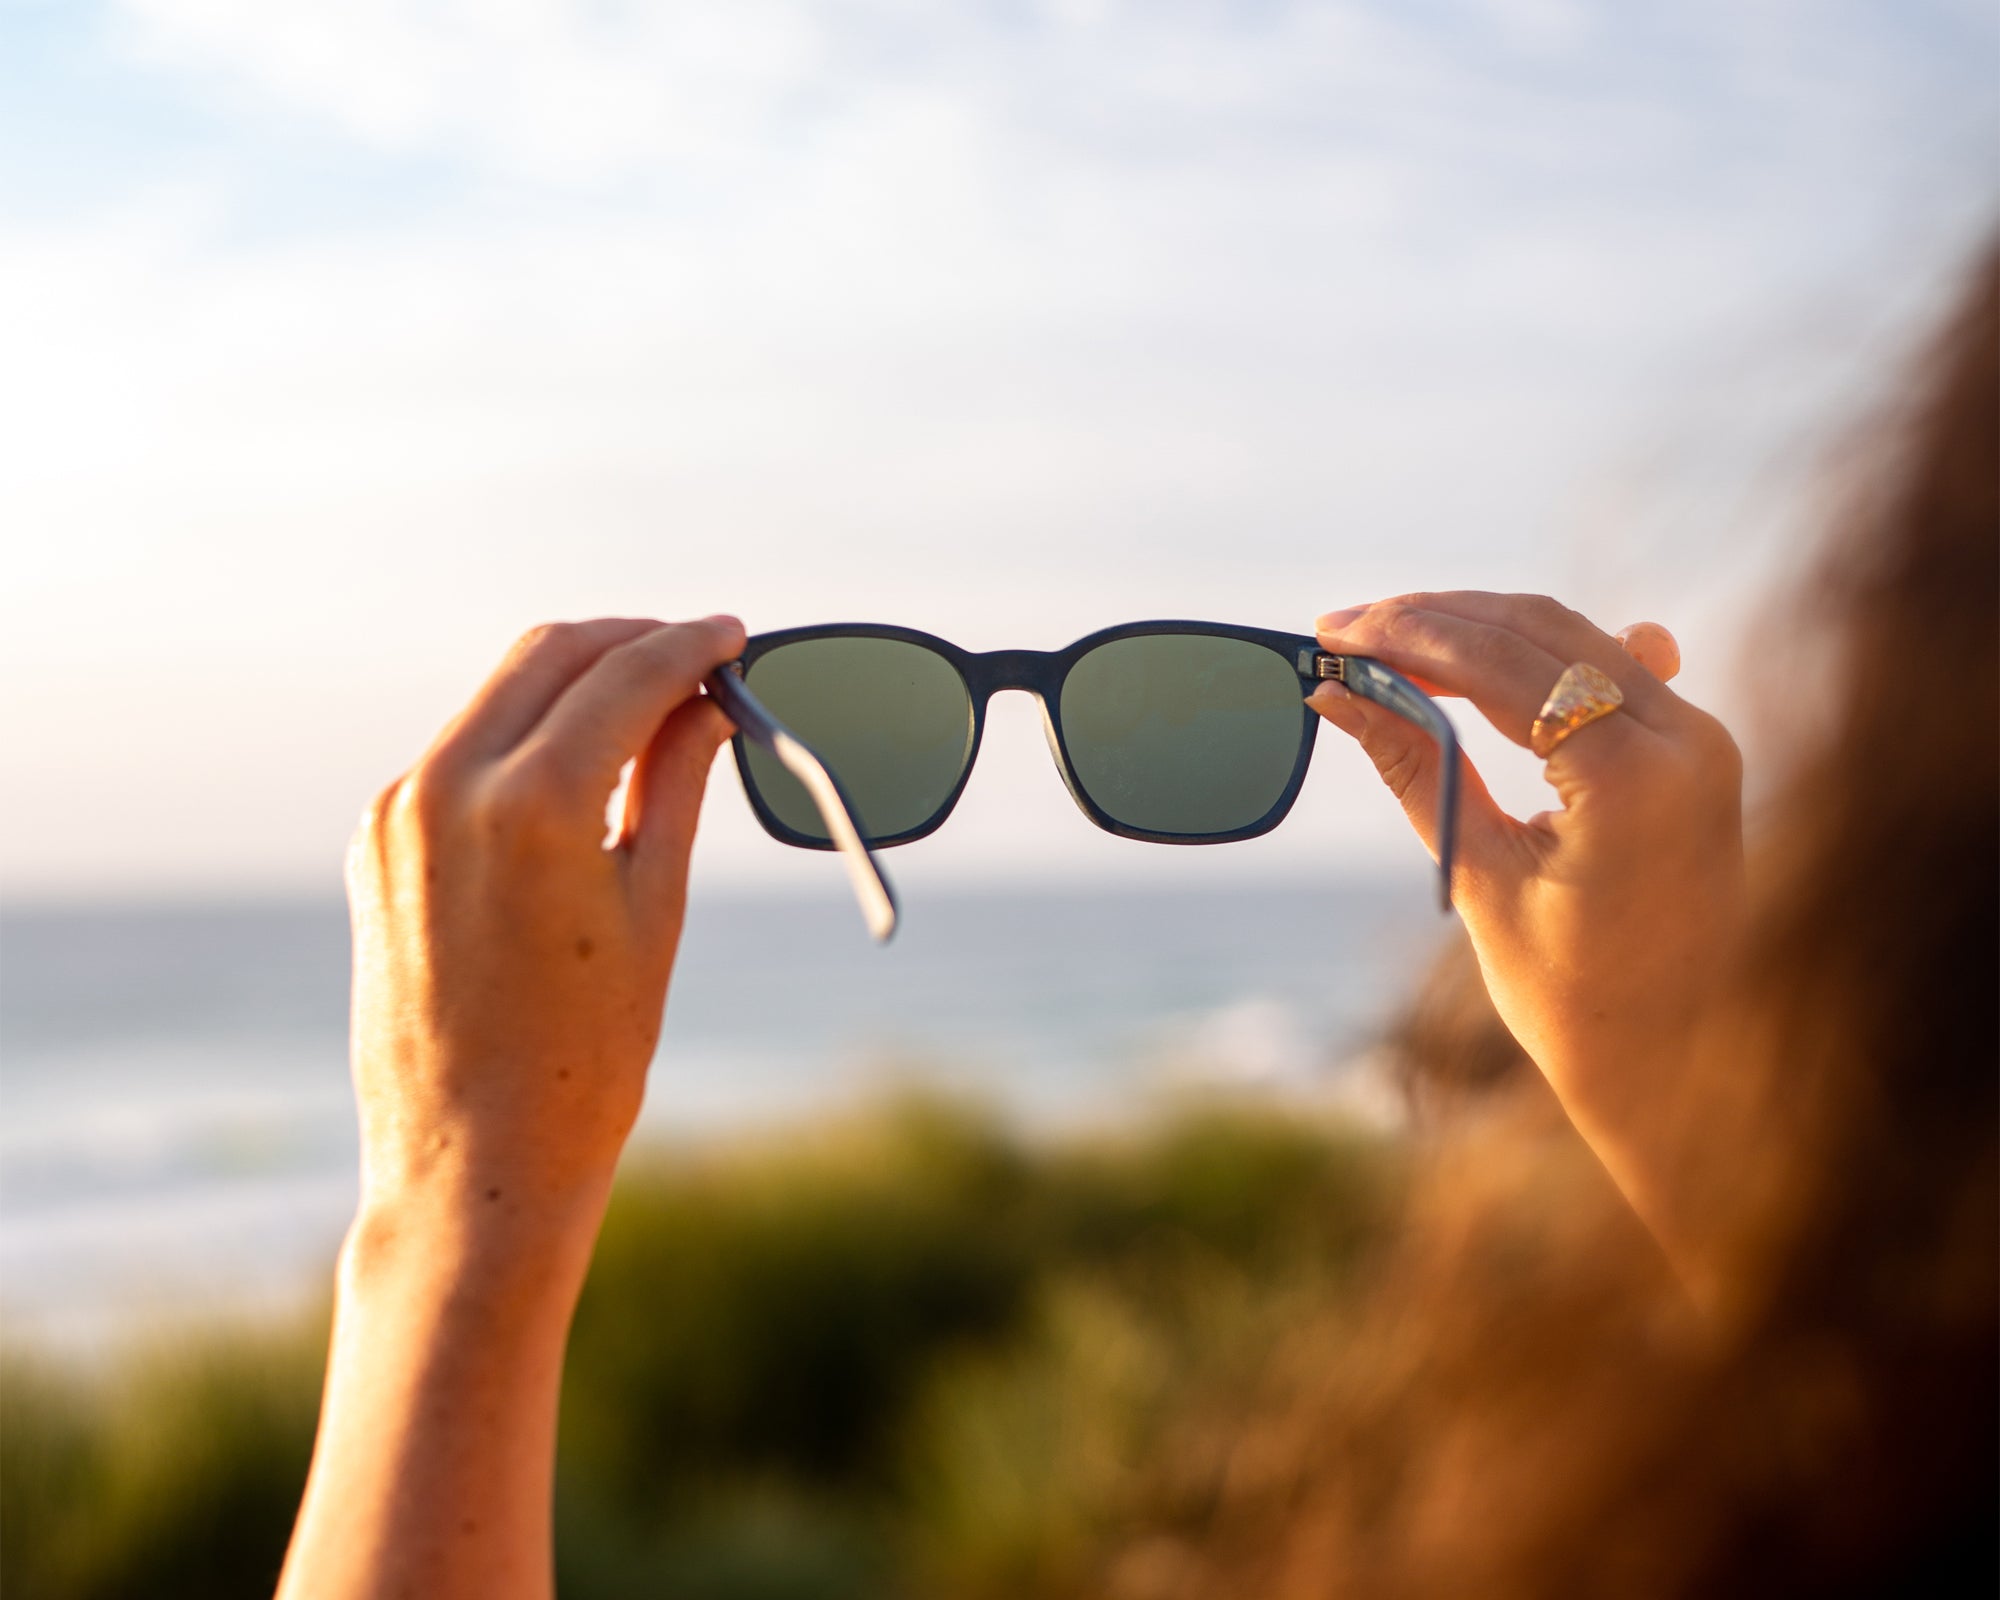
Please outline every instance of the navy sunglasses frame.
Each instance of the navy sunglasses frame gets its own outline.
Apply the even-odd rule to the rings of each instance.
[[[927,837],[947,821],[968,783],[981,747],[989,699],[1010,688],[1031,694],[1039,703],[1052,756],[1071,797],[1092,824],[1116,836],[1147,842],[1183,845],[1219,844],[1255,838],[1278,827],[1296,802],[1310,764],[1320,718],[1303,704],[1306,693],[1329,679],[1409,720],[1436,740],[1441,746],[1439,815],[1442,821],[1439,862],[1442,905],[1449,908],[1457,812],[1459,748],[1455,727],[1435,702],[1412,682],[1374,659],[1324,651],[1314,637],[1246,626],[1189,620],[1149,620],[1102,628],[1056,651],[1012,650],[972,652],[923,631],[887,624],[851,623],[804,626],[753,635],[734,667],[746,674],[764,654],[793,643],[832,638],[876,638],[916,645],[939,655],[957,672],[970,697],[974,723],[965,766],[949,796],[920,825],[887,835],[862,834],[869,848],[889,848]],[[1160,635],[1189,635],[1235,639],[1269,649],[1289,662],[1302,687],[1299,740],[1292,771],[1282,793],[1263,815],[1241,828],[1216,833],[1172,833],[1133,827],[1110,816],[1093,801],[1075,774],[1061,721],[1060,694],[1070,669],[1089,652],[1115,640]],[[782,843],[806,849],[833,850],[836,844],[802,834],[782,822],[765,802],[750,771],[745,735],[739,731],[731,742],[745,795],[765,832]]]

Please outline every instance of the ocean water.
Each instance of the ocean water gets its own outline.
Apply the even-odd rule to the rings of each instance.
[[[851,901],[751,895],[695,898],[638,1136],[649,1141],[708,1139],[738,1129],[804,1121],[913,1084],[975,1099],[1028,1126],[1137,1116],[1185,1086],[1226,1084],[1248,1093],[1340,1092],[1447,929],[1421,883],[1340,880],[1287,888],[927,893],[914,900],[893,946],[870,945]],[[346,1062],[347,925],[338,903],[0,909],[0,1330],[10,1340],[87,1354],[116,1338],[188,1317],[282,1312],[322,1291],[356,1192],[356,1141]]]

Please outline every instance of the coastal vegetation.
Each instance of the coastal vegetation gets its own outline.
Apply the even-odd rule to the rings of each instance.
[[[688,1600],[827,1600],[904,1595],[1007,1596],[1075,1589],[1139,1507],[1176,1427],[1250,1383],[1281,1329],[1350,1300],[1398,1205],[1402,1167],[1394,1139],[1346,1120],[1232,1103],[1187,1104],[1120,1133],[1028,1139],[963,1106],[909,1099],[839,1122],[700,1151],[635,1151],[621,1178],[576,1322],[565,1384],[557,1489],[558,1591],[569,1600],[654,1594]],[[310,1455],[325,1343],[323,1312],[292,1328],[219,1330],[82,1369],[12,1351],[0,1365],[0,1592],[33,1600],[270,1594]]]

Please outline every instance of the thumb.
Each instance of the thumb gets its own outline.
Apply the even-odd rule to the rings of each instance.
[[[1337,681],[1322,682],[1306,702],[1315,712],[1360,744],[1434,860],[1440,855],[1444,820],[1440,808],[1441,748],[1427,733],[1393,712],[1353,694]],[[1461,755],[1455,872],[1465,879],[1480,880],[1510,879],[1519,875],[1518,858],[1512,847],[1516,824],[1497,804],[1470,760]]]

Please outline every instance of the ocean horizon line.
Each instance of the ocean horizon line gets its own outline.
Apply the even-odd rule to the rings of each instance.
[[[1317,873],[1259,873],[1233,877],[1200,876],[1183,882],[1152,875],[1081,877],[1061,875],[952,876],[931,882],[902,875],[898,886],[937,900],[995,900],[1302,895],[1316,888],[1392,892],[1407,886],[1423,894],[1434,869],[1427,863],[1396,866],[1336,867]],[[86,887],[75,891],[11,893],[0,888],[0,920],[49,916],[207,910],[230,912],[321,910],[345,904],[341,889],[282,886],[263,888],[218,885],[106,891]],[[836,876],[824,882],[792,883],[764,876],[690,883],[690,903],[777,901],[836,905],[851,897],[843,879]]]

